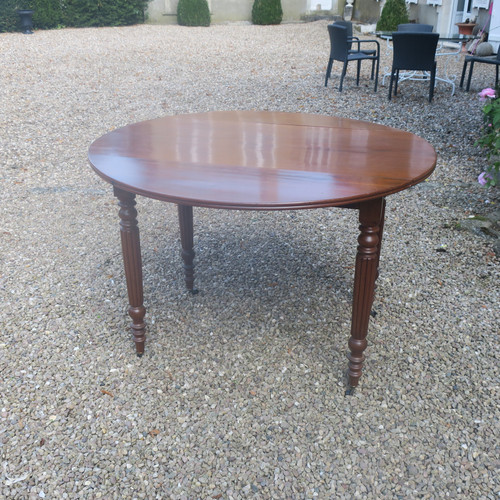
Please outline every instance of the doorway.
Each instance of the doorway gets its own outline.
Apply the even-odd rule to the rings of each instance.
[[[472,21],[472,0],[457,0],[456,6],[455,17],[455,23],[462,23],[468,21],[466,20]]]

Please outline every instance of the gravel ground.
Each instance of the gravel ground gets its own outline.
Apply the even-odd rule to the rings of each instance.
[[[493,83],[494,69],[477,65],[470,94],[439,83],[433,104],[427,103],[427,84],[403,82],[399,96],[389,103],[386,85],[374,94],[366,67],[358,88],[351,68],[342,93],[337,92],[339,66],[335,66],[328,89],[323,86],[329,47],[325,21],[264,28],[243,24],[193,28],[161,26],[46,31],[32,35],[0,34],[1,297],[0,378],[0,498],[119,498],[227,499],[424,498],[499,499],[498,282],[498,192],[485,190],[476,181],[486,159],[474,145],[482,119],[476,92]],[[438,151],[438,166],[429,181],[389,198],[384,245],[364,374],[354,397],[344,397],[356,231],[355,213],[335,209],[270,213],[194,210],[198,296],[184,292],[175,206],[138,198],[148,329],[146,355],[137,359],[131,339],[119,239],[117,207],[110,187],[92,172],[86,160],[89,143],[113,128],[162,115],[225,109],[263,109],[340,115],[403,128],[427,138]],[[460,75],[462,58],[450,61],[449,72]],[[389,56],[383,43],[382,69],[390,64]]]

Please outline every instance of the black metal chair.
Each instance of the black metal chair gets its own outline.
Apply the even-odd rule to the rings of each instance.
[[[432,32],[433,30],[433,26],[428,24],[410,23],[407,23],[403,24],[399,24],[397,27],[397,31],[400,32]]]
[[[343,67],[338,91],[342,91],[344,78],[347,70],[348,61],[357,61],[357,72],[356,85],[359,85],[359,79],[361,64],[362,60],[372,60],[372,72],[371,79],[375,78],[375,84],[374,91],[377,92],[379,68],[379,58],[380,50],[378,40],[358,40],[354,41],[348,38],[347,32],[347,28],[336,23],[327,26],[329,34],[331,49],[325,79],[325,88],[331,75],[331,71],[334,61],[339,61],[343,63]],[[375,43],[377,47],[374,53],[368,53],[361,49],[361,45],[367,43]],[[349,43],[354,43],[358,45],[358,50],[349,49]]]
[[[498,85],[499,81],[500,49],[500,46],[496,55],[488,56],[483,56],[483,57],[471,55],[466,55],[465,57],[460,83],[460,88],[464,87],[463,86],[464,80],[467,68],[468,63],[470,63],[469,71],[466,88],[466,91],[469,91],[470,87],[474,64],[475,63],[491,64],[495,65],[496,72],[495,77],[495,89]]]
[[[430,73],[429,103],[433,99],[436,70],[436,64],[435,57],[439,35],[438,33],[411,32],[393,32],[392,36],[393,42],[393,59],[388,96],[391,100],[393,84],[394,84],[394,95],[397,95],[397,90],[400,70],[407,71],[425,71]]]

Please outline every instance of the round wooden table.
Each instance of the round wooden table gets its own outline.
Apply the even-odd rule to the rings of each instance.
[[[89,161],[95,172],[114,187],[114,194],[118,198],[122,248],[129,301],[129,308],[136,351],[140,356],[144,351],[145,333],[141,255],[135,196],[142,195],[178,205],[183,260],[187,288],[194,292],[193,207],[247,210],[278,210],[338,207],[358,210],[360,222],[354,283],[349,361],[349,393],[357,386],[362,372],[367,333],[381,248],[386,196],[403,190],[422,181],[432,173],[436,163],[436,153],[427,141],[410,133],[371,123],[329,116],[275,112],[237,111],[223,111],[165,117],[129,125],[111,132],[96,140],[89,148]]]

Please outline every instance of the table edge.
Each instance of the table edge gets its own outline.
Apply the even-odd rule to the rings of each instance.
[[[348,197],[340,199],[328,200],[329,199],[307,202],[301,202],[266,204],[238,203],[225,202],[227,203],[214,202],[192,198],[183,198],[172,196],[164,196],[139,189],[134,187],[117,181],[106,176],[96,169],[89,159],[90,165],[97,175],[114,187],[133,194],[165,202],[196,207],[231,210],[245,210],[262,211],[285,210],[297,210],[347,206],[351,205],[355,205],[372,200],[382,198],[403,191],[420,183],[432,175],[435,169],[437,162],[437,156],[431,168],[421,176],[413,179],[409,182],[396,188],[372,193],[368,196]]]

